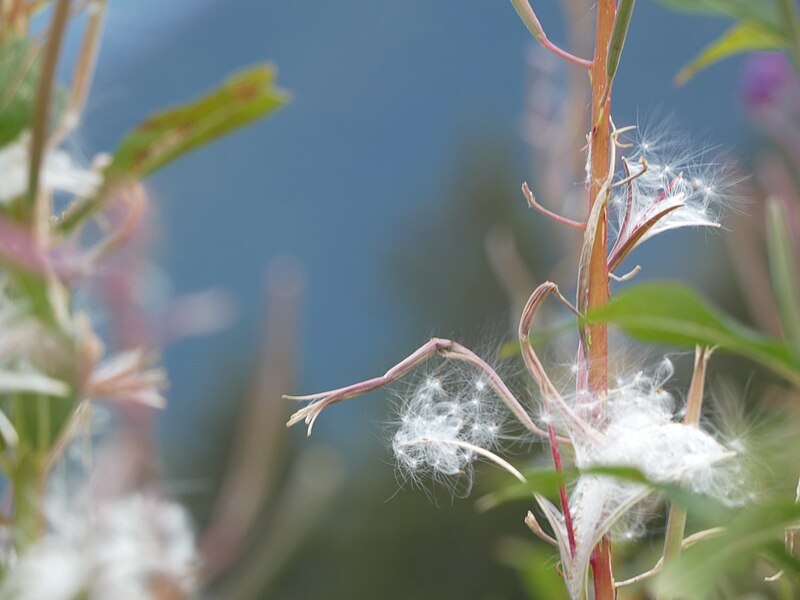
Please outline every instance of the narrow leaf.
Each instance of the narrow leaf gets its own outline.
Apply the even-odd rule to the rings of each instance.
[[[726,316],[687,286],[673,282],[645,284],[631,288],[613,298],[609,304],[592,312],[585,317],[588,322],[608,322],[618,326],[638,340],[692,347],[699,345],[719,348],[745,356],[761,364],[788,379],[796,385],[800,385],[800,370],[788,345],[780,340],[767,337]]]
[[[675,79],[676,85],[683,85],[697,73],[711,65],[735,54],[752,51],[783,49],[787,44],[786,34],[754,21],[744,21],[734,25],[719,38],[706,47],[698,56],[680,70]]]
[[[273,86],[277,70],[271,65],[262,65],[240,73],[228,80],[223,85],[199,100],[159,113],[143,122],[123,140],[106,172],[107,178],[143,177],[182,155],[252,121],[285,104],[288,98],[285,92]]]
[[[609,50],[607,60],[607,76],[609,82],[613,81],[618,67],[621,54],[628,31],[636,0],[620,0],[617,10],[611,37],[609,44]]]
[[[289,97],[287,93],[273,85],[277,71],[273,65],[264,64],[239,73],[199,100],[159,113],[146,120],[124,138],[104,174],[106,178],[101,189],[95,196],[84,199],[70,206],[61,217],[60,230],[65,233],[70,232],[88,216],[99,210],[110,189],[121,181],[142,178],[191,150],[206,144],[273,111],[286,103]]]

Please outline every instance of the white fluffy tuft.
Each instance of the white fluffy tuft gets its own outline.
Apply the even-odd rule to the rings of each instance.
[[[658,234],[673,229],[684,227],[719,227],[720,216],[730,196],[729,191],[734,184],[730,173],[723,165],[709,160],[707,152],[693,153],[687,136],[679,132],[669,123],[658,131],[641,130],[627,159],[632,174],[638,173],[642,159],[647,163],[647,170],[629,183],[616,189],[610,201],[611,216],[610,223],[615,228],[617,237],[624,239],[640,228],[646,228],[646,232],[637,241],[635,246]],[[658,214],[670,208],[674,209],[662,216],[654,224],[650,223]]]
[[[415,385],[402,397],[399,408],[399,424],[392,441],[392,448],[400,471],[404,477],[413,481],[429,476],[435,480],[450,485],[465,496],[471,489],[475,461],[479,456],[470,446],[489,451],[497,450],[508,437],[509,413],[490,385],[480,374],[469,373],[449,366],[425,377]]]

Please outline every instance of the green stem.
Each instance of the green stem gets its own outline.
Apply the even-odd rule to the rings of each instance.
[[[26,548],[36,541],[40,534],[42,526],[41,509],[43,462],[40,458],[38,453],[20,451],[20,458],[17,462],[15,475],[13,481],[14,518],[15,544],[18,550]]]
[[[800,23],[798,20],[797,8],[794,0],[779,0],[779,5],[783,19],[786,23],[786,31],[788,35],[791,54],[796,70],[800,71]]]
[[[767,204],[767,245],[770,276],[783,332],[796,361],[800,361],[800,315],[797,310],[800,305],[800,282],[798,278],[796,256],[788,226],[789,220],[787,212],[778,199],[769,198]]]
[[[712,350],[698,346],[695,353],[694,371],[688,395],[686,412],[684,423],[690,426],[696,426],[699,422],[701,414],[707,363],[711,355]],[[687,517],[687,511],[685,507],[673,502],[670,507],[665,536],[663,555],[663,563],[665,567],[670,564],[680,555],[685,532]],[[662,593],[658,596],[658,600],[669,600],[672,596]]]
[[[50,444],[50,406],[49,397],[42,395],[38,395],[36,399],[37,403],[37,447],[41,452],[48,453]]]

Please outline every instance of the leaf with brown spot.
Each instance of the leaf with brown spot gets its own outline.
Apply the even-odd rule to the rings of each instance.
[[[106,172],[106,180],[113,181],[129,177],[142,178],[182,155],[238,128],[278,108],[287,102],[288,94],[273,85],[277,70],[271,65],[262,65],[237,74],[215,90],[200,99],[184,105],[161,112],[149,118],[128,134],[118,148]]]

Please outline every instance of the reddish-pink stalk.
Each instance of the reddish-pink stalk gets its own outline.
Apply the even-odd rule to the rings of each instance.
[[[576,56],[564,50],[549,40],[545,33],[543,28],[535,13],[531,7],[528,0],[511,0],[518,14],[531,33],[543,47],[557,56],[585,69],[590,69],[593,62]]]
[[[571,513],[569,506],[569,499],[565,483],[562,482],[559,487],[560,500],[569,542],[571,556],[575,556],[576,546],[574,528]],[[556,432],[553,425],[548,425],[548,431],[550,446],[554,461],[555,468],[558,474],[563,474],[563,467]]]
[[[586,230],[586,224],[561,216],[546,208],[537,202],[526,181],[522,186],[522,190],[530,206],[535,209],[541,212],[555,221],[561,224],[577,229],[582,230]]]
[[[311,400],[309,404],[292,415],[286,426],[291,426],[301,421],[306,423],[309,435],[320,412],[329,405],[358,396],[387,385],[403,376],[420,364],[437,355],[451,359],[459,360],[472,364],[486,376],[489,384],[523,425],[531,432],[542,437],[547,437],[547,433],[535,424],[525,409],[494,370],[482,359],[466,347],[454,341],[438,338],[432,339],[403,360],[391,368],[383,375],[337,389],[306,396],[284,396],[285,398],[299,400]]]

